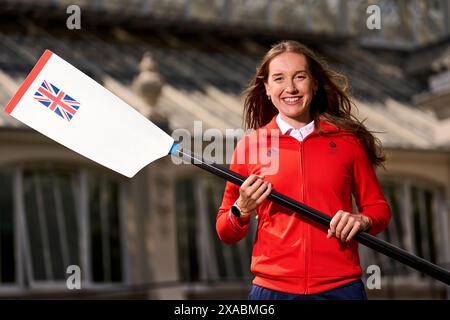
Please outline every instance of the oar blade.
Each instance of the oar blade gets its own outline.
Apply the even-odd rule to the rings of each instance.
[[[19,89],[8,104],[5,111],[23,123],[61,144],[94,161],[126,176],[131,177],[148,164],[168,154],[174,142],[173,138],[133,108],[88,76],[52,52],[47,50],[42,56]]]

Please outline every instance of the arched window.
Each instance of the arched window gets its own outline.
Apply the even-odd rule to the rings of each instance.
[[[256,227],[252,222],[249,233],[243,240],[233,245],[227,245],[221,242],[215,230],[216,216],[221,203],[225,185],[224,181],[215,177],[187,177],[181,178],[176,182],[177,238],[180,276],[181,280],[190,282],[233,281],[251,278],[250,267],[253,237]]]
[[[17,254],[17,245],[15,239],[17,235],[15,231],[14,217],[13,184],[13,177],[11,174],[0,172],[0,253],[0,285],[5,286],[13,285],[18,281],[17,268],[17,262],[16,258]]]
[[[431,262],[445,267],[449,267],[450,259],[449,228],[448,211],[442,188],[429,182],[418,179],[404,177],[383,179],[381,183],[385,196],[391,207],[392,216],[389,228],[377,236]],[[430,278],[392,259],[361,246],[362,260],[362,265],[375,264],[380,266],[382,275],[396,277],[396,279],[402,278],[406,281],[413,279],[428,279]]]
[[[105,174],[89,171],[85,169],[52,165],[35,165],[22,168],[11,168],[0,170],[0,185],[2,192],[0,199],[0,289],[10,286],[51,287],[65,287],[68,266],[73,265],[80,266],[83,287],[123,282],[124,278],[124,246],[125,230],[123,221],[124,209],[124,187],[121,182]]]

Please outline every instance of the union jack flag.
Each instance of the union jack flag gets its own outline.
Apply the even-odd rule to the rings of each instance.
[[[68,121],[72,121],[71,120],[80,106],[79,102],[78,102],[63,91],[58,88],[48,81],[44,80],[41,85],[35,93],[33,97],[46,107],[53,111],[58,115]]]

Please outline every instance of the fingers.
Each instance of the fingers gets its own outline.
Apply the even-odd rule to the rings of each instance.
[[[350,241],[356,234],[359,231],[360,227],[360,223],[356,222],[358,223],[355,223],[349,234],[346,239],[346,241]]]
[[[272,184],[270,183],[265,182],[265,186],[261,186],[258,190],[258,194],[259,193],[263,192],[262,193],[258,198],[256,201],[256,204],[259,205],[268,197],[272,189]]]
[[[249,198],[253,195],[264,182],[264,176],[260,176],[253,174],[247,178],[241,186],[240,190],[241,194],[242,194]]]
[[[346,241],[347,237],[352,229],[355,223],[355,220],[351,217],[349,217],[345,225],[339,235],[340,240],[342,241]]]
[[[262,187],[264,187],[264,191],[265,189],[264,185],[267,185],[267,182],[259,178],[250,186],[244,191],[246,196],[255,200],[258,198],[255,198],[255,193]]]
[[[265,177],[261,177],[257,175],[253,174],[251,174],[244,182],[241,186],[241,189],[245,189],[252,185],[255,181],[259,179],[263,179]]]
[[[252,210],[260,204],[267,198],[271,191],[271,184],[265,181],[264,180],[264,176],[260,176],[252,174],[243,183],[240,188],[240,197],[238,205],[243,208],[247,210]]]
[[[327,239],[328,237],[328,239],[332,237],[334,234],[331,230],[332,229],[328,229]]]
[[[330,231],[332,234],[336,234],[336,231],[339,224],[341,220],[344,213],[344,211],[343,210],[339,210],[334,216],[331,221],[330,224]],[[337,234],[336,237],[338,237]]]
[[[361,228],[361,222],[360,215],[352,214],[348,212],[342,211],[344,210],[339,210],[332,219],[330,223],[330,228],[328,229],[327,238],[331,238],[333,235],[337,238],[342,241],[348,241],[352,239]]]

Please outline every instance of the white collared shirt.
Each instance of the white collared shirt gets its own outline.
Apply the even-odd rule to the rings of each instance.
[[[281,118],[279,113],[276,118],[276,122],[282,133],[282,134],[286,134],[288,132],[293,137],[299,141],[302,141],[308,135],[314,131],[314,120],[309,123],[303,127],[298,129],[296,129],[289,124],[283,120]]]

